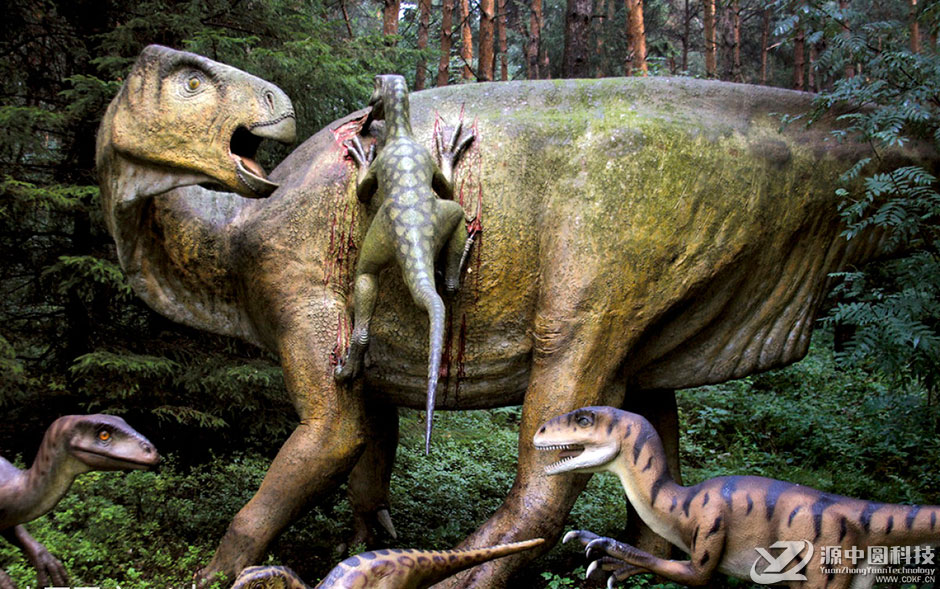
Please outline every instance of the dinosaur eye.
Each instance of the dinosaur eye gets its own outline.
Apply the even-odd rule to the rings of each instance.
[[[591,416],[587,415],[582,415],[577,418],[577,422],[579,426],[584,427],[588,427],[593,425],[593,420]]]
[[[193,76],[188,79],[187,84],[187,88],[191,91],[195,91],[200,87],[201,83],[200,77]]]
[[[111,433],[107,430],[103,429],[98,432],[97,436],[99,440],[104,442],[109,441],[111,437]]]

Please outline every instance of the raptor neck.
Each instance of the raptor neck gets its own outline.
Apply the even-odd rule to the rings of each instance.
[[[66,424],[57,423],[58,427],[50,427],[46,433],[31,467],[21,473],[3,486],[9,488],[14,492],[5,494],[5,509],[0,512],[3,516],[0,520],[0,530],[30,521],[50,511],[67,492],[77,475],[90,471],[89,467],[72,456],[69,451]]]
[[[676,506],[681,503],[686,494],[686,488],[676,482],[669,471],[668,463],[661,442],[652,425],[647,422],[642,424],[639,432],[627,433],[621,446],[622,450],[607,469],[618,476],[630,502],[640,517],[654,532],[680,546],[683,545],[675,517],[678,513]]]
[[[393,94],[384,98],[385,106],[385,114],[386,136],[387,140],[403,137],[409,137],[413,136],[410,119],[410,110],[408,101],[401,96]]]

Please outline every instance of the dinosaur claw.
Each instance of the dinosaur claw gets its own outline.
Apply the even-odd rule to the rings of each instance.
[[[575,539],[579,537],[580,531],[573,530],[568,532],[567,532],[563,538],[562,543],[565,544],[570,540]]]
[[[380,509],[377,514],[377,519],[382,526],[390,535],[393,539],[397,540],[397,533],[395,529],[388,509]]]
[[[585,579],[589,579],[591,577],[592,573],[596,571],[599,565],[599,560],[595,560],[590,563],[585,574]]]
[[[607,583],[607,588],[609,589],[613,589],[615,580],[615,576],[611,574],[608,578]]]

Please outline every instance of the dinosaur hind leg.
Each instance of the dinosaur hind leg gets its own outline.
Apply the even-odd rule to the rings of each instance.
[[[354,287],[354,326],[345,357],[335,368],[334,375],[338,381],[347,381],[357,376],[361,371],[365,352],[368,347],[370,323],[374,310],[378,287],[378,275],[371,273],[363,273],[357,275]]]
[[[366,420],[365,431],[369,433],[365,441],[365,450],[350,474],[348,482],[348,495],[353,514],[353,534],[349,546],[363,544],[370,549],[377,546],[376,529],[381,525],[392,539],[398,539],[389,512],[389,492],[392,470],[399,440],[399,416],[397,407],[380,401],[366,389],[363,396],[366,400]]]
[[[459,288],[460,278],[467,261],[474,241],[463,226],[464,214],[463,208],[458,204],[452,201],[438,201],[438,210],[443,220],[443,235],[447,237],[444,256],[444,285],[446,294],[454,294]]]

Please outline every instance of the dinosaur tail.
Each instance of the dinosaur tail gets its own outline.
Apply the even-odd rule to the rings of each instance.
[[[382,583],[394,578],[394,586],[404,589],[423,589],[463,570],[490,560],[536,547],[544,543],[542,538],[476,549],[465,549],[438,551],[407,549],[386,549],[363,553],[343,561],[318,585],[316,589],[332,589],[349,586],[346,582],[355,578],[360,588],[385,587]]]
[[[445,307],[442,299],[431,285],[430,289],[426,288],[423,294],[427,302],[426,308],[429,316],[429,346],[428,369],[428,379],[426,405],[427,418],[426,427],[426,454],[430,453],[430,442],[433,420],[433,414],[436,403],[436,392],[439,376],[443,346],[445,319]]]

